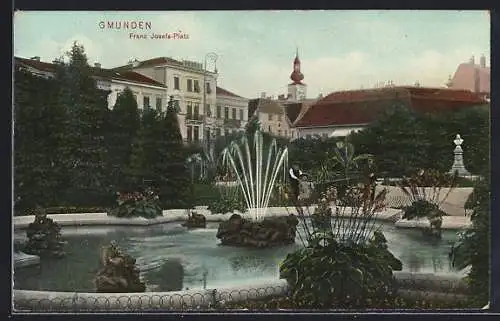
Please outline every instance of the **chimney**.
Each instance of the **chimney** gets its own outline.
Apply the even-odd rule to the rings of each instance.
[[[260,98],[265,99],[266,98],[266,94],[267,93],[263,92],[262,91],[261,96]]]
[[[101,64],[99,63],[95,63],[94,66],[95,67],[100,69],[101,68]]]
[[[482,68],[486,68],[486,59],[484,55],[483,54],[480,58],[480,67]]]
[[[470,59],[469,63],[471,64],[475,64],[475,58],[473,55]]]
[[[30,58],[31,60],[40,61],[40,57],[39,56],[35,56]]]

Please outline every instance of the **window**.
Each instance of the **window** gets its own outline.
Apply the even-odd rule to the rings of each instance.
[[[199,128],[200,127],[196,126],[192,129],[194,129],[194,135],[193,140],[195,141],[199,141]]]
[[[268,120],[270,121],[274,120],[273,119],[272,115],[273,116],[272,114],[268,114]]]
[[[221,118],[221,109],[222,109],[220,105],[217,105],[216,114],[216,118]]]
[[[224,117],[225,119],[229,119],[229,107],[225,107],[224,110]]]
[[[241,121],[242,120],[244,120],[244,113],[243,109],[240,109],[239,111]]]
[[[206,84],[206,92],[207,94],[211,94],[212,90],[211,89],[210,83],[208,81]]]
[[[269,124],[268,128],[268,132],[271,133],[272,133],[271,127]]]
[[[187,79],[187,90],[188,92],[192,92],[193,90],[193,86],[192,79]]]
[[[278,130],[278,136],[281,136],[281,130]]]
[[[186,110],[187,118],[191,118],[193,113],[193,112],[192,108],[193,110],[192,102],[189,102],[189,100],[186,104]]]
[[[200,91],[199,82],[198,80],[194,80],[194,92],[199,93]]]
[[[198,119],[199,117],[199,105],[198,103],[194,103],[193,106],[193,117],[194,119]]]
[[[191,142],[193,137],[192,136],[192,128],[191,126],[187,126],[187,139],[190,143]]]
[[[159,111],[163,110],[162,109],[162,98],[160,97],[156,97],[156,109]]]
[[[217,137],[221,136],[221,128],[216,128],[216,136],[219,136]]]
[[[281,122],[282,120],[282,116],[280,113],[278,116],[278,121]]]
[[[144,96],[143,99],[143,107],[144,109],[149,108],[150,108],[150,97],[146,96]]]
[[[174,79],[174,89],[176,90],[180,90],[180,80],[178,76],[175,76]]]
[[[236,108],[232,108],[232,119],[236,119],[236,117],[237,113]]]

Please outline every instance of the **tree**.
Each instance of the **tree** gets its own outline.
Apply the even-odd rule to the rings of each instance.
[[[140,116],[136,100],[130,88],[126,87],[123,92],[119,94],[116,103],[111,112],[110,121],[107,138],[108,162],[111,174],[111,184],[115,190],[122,191],[130,190],[134,187],[133,174],[131,167],[131,160],[133,144],[137,137],[140,127]]]
[[[107,127],[108,117],[107,98],[108,92],[97,89],[96,82],[92,74],[83,46],[75,42],[67,54],[69,58],[68,64],[61,62],[56,75],[56,80],[60,86],[59,105],[66,109],[67,114],[65,147],[62,152],[65,162],[61,170],[65,171],[67,181],[69,185],[66,190],[66,201],[72,205],[101,205],[109,200],[109,194],[106,158],[106,148],[104,138]]]
[[[169,100],[166,112],[160,114],[159,127],[159,131],[160,145],[158,149],[160,162],[156,163],[155,170],[161,178],[159,189],[160,199],[164,208],[186,208],[191,206],[192,188],[189,172],[185,162],[188,155],[184,149],[183,142],[179,127],[173,96],[171,96]]]
[[[61,173],[59,169],[62,159],[59,151],[64,142],[64,133],[65,113],[56,103],[57,86],[53,80],[41,78],[16,68],[14,80],[14,119],[14,175],[15,209],[16,213],[22,212],[37,205],[44,206],[56,205],[58,198],[59,192],[64,188],[61,183]]]
[[[133,144],[132,161],[132,170],[136,184],[153,184],[158,190],[163,209],[172,208],[183,208],[190,205],[191,191],[191,181],[186,161],[188,155],[183,145],[182,137],[180,133],[175,107],[173,104],[173,97],[170,97],[166,112],[160,112],[149,108],[144,110],[141,119],[141,126],[138,137]]]

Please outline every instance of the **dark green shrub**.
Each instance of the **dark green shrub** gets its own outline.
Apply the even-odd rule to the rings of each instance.
[[[193,184],[193,193],[194,197],[193,206],[206,206],[218,200],[221,196],[220,192],[218,188],[212,184]]]
[[[386,240],[382,233],[376,231],[373,237],[368,243],[341,243],[332,236],[327,234],[314,236],[307,247],[288,255],[280,267],[280,276],[286,279],[292,287],[292,300],[298,307],[321,308],[326,308],[334,306],[338,308],[356,308],[365,307],[367,300],[373,301],[391,299],[395,296],[395,283],[392,271],[402,269],[402,263],[393,256],[387,248]]]
[[[234,211],[238,211],[242,213],[246,212],[247,208],[246,203],[242,199],[238,198],[222,197],[214,201],[208,205],[208,209],[214,214],[220,214],[233,213]]]
[[[403,208],[403,214],[402,218],[404,219],[411,220],[417,218],[428,218],[438,216],[446,216],[447,214],[441,210],[440,210],[438,205],[425,200],[417,200],[410,205]]]
[[[475,303],[484,305],[489,299],[491,265],[490,264],[490,220],[491,210],[490,206],[491,188],[489,176],[487,178],[480,180],[468,200],[466,206],[473,210],[471,215],[472,227],[460,233],[458,242],[452,248],[450,254],[453,266],[460,270],[468,266],[472,267],[467,278],[475,297]]]
[[[136,217],[154,218],[162,215],[162,208],[161,208],[158,195],[151,190],[147,190],[144,192],[122,193],[118,193],[118,206],[114,207],[107,215],[126,218]]]

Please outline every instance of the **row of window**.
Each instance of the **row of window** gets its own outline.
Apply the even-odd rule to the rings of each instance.
[[[151,97],[149,96],[144,95],[143,98],[142,106],[144,109],[153,107],[152,106],[151,103]],[[155,104],[155,108],[160,111],[162,110],[163,105],[163,101],[162,97],[156,97]],[[138,105],[139,105],[138,95],[134,93],[134,96],[136,100]]]
[[[200,84],[199,80],[195,79],[188,79],[190,78],[186,79],[186,90],[187,92],[191,92],[200,93]],[[181,90],[180,80],[180,76],[174,76],[174,90]],[[212,90],[209,82],[206,82],[206,92],[207,94],[211,94]]]
[[[216,118],[230,119],[229,115],[231,110],[231,119],[234,119],[245,120],[244,113],[244,109],[239,109],[239,115],[238,113],[238,109],[234,108],[224,107],[224,117],[222,117],[222,106],[218,105],[216,107]]]
[[[274,116],[276,116],[270,113],[269,115],[268,113],[268,119],[269,121],[273,121],[274,120]],[[282,114],[277,114],[279,115],[275,115],[277,116],[277,119],[280,123],[282,120]]]
[[[186,140],[189,142],[196,142],[200,141],[200,136],[199,138],[200,131],[200,127],[198,126],[187,126],[186,129]],[[231,131],[230,129],[226,128],[222,129],[223,128],[216,128],[214,129],[215,135],[217,137],[221,136],[223,132],[225,136],[229,135],[235,130]],[[205,130],[205,134],[204,137],[207,138],[211,138],[211,131],[209,128]]]

